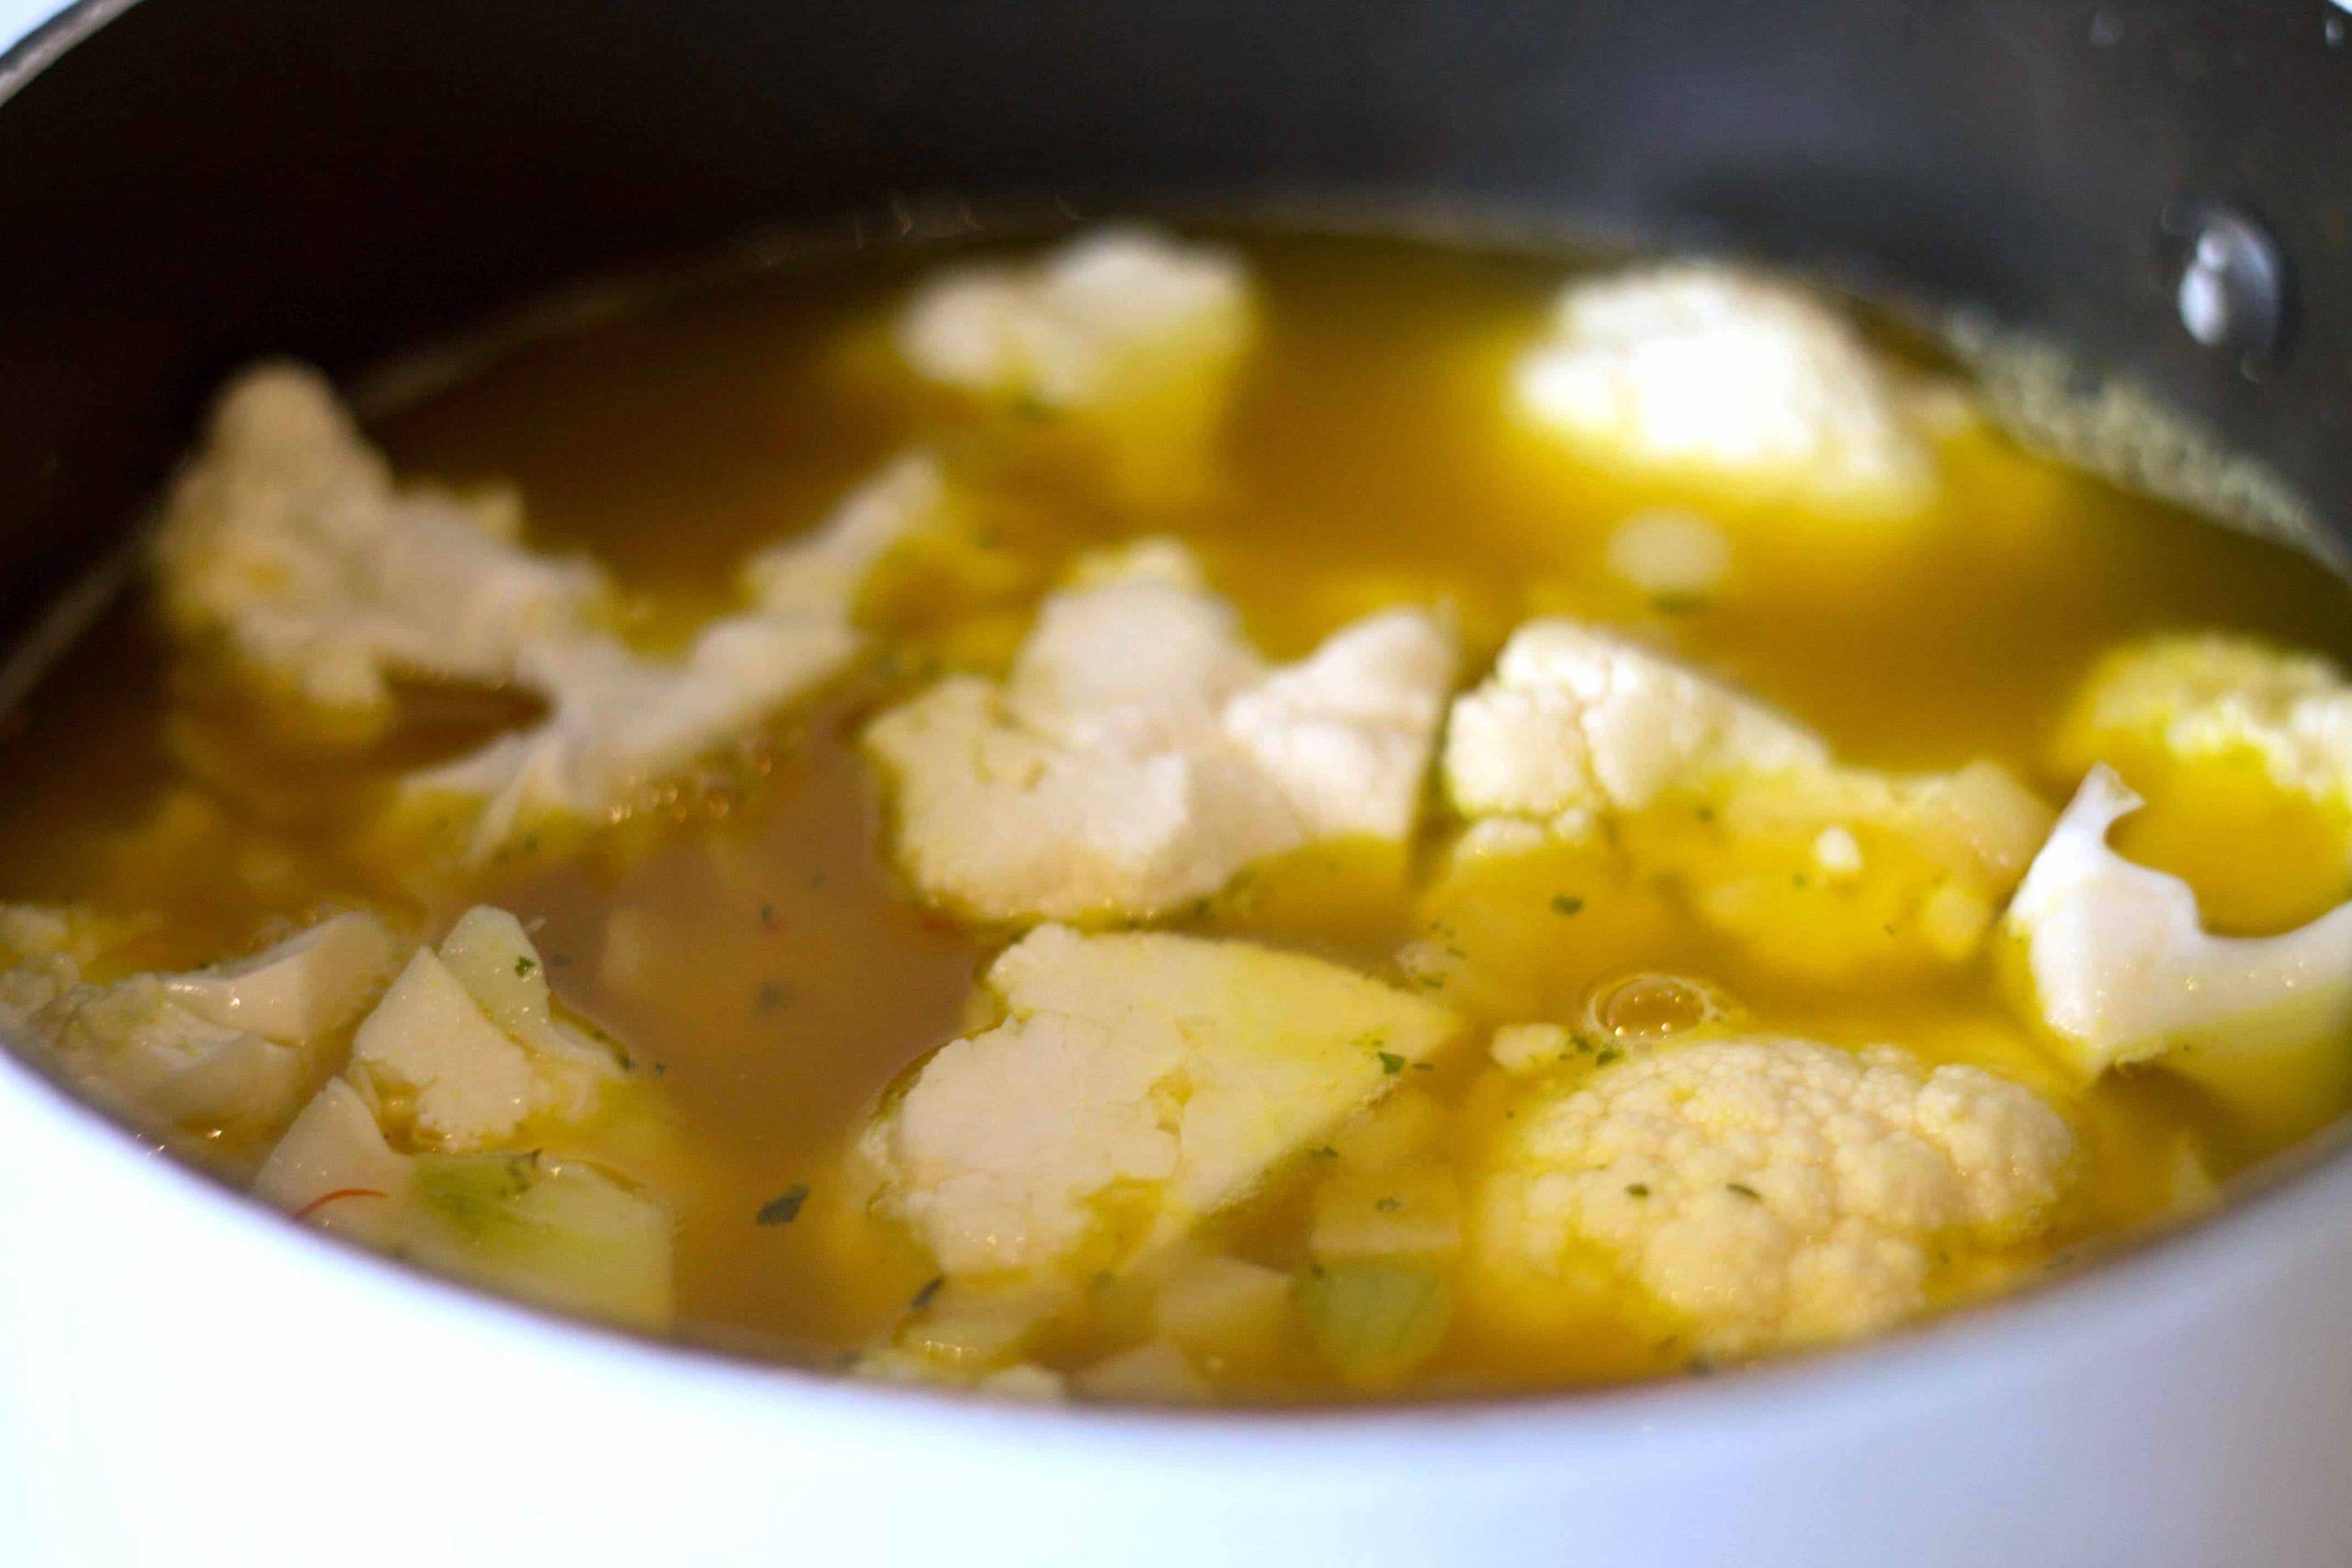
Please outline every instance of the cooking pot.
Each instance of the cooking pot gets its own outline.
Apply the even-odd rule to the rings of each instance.
[[[1293,0],[583,4],[582,0],[87,0],[0,63],[0,638],[37,656],[63,596],[119,548],[220,378],[251,355],[293,352],[344,372],[571,284],[764,233],[829,246],[963,230],[1001,209],[1089,214],[1130,202],[1364,215],[1492,236],[1577,231],[1770,256],[1928,310],[1955,309],[1991,366],[1999,344],[2055,344],[2070,368],[2033,382],[2042,430],[2327,549],[2352,520],[2352,18],[2320,0],[1921,3]],[[152,1152],[0,1054],[0,1562],[462,1562],[1346,1563],[2324,1565],[2352,1563],[2352,1153],[2318,1146],[2255,1177],[2227,1213],[2080,1274],[1849,1350],[1668,1386],[1390,1409],[1260,1414],[1030,1408],[811,1376],[558,1322],[334,1246]],[[2222,481],[2192,459],[2211,438],[2256,460]]]

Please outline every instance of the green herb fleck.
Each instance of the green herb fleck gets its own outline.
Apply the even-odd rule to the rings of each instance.
[[[796,1182],[785,1190],[783,1193],[762,1206],[756,1213],[755,1224],[763,1227],[787,1224],[796,1220],[809,1193],[808,1184]]]
[[[652,1064],[652,1069],[656,1076],[665,1076],[667,1069],[666,1062],[657,1061]]]
[[[1377,1211],[1385,1213],[1395,1213],[1401,1209],[1401,1201],[1390,1195],[1377,1200],[1374,1206]]]
[[[910,1300],[910,1309],[918,1313],[926,1312],[933,1306],[945,1283],[944,1276],[934,1276],[919,1289]]]
[[[777,925],[774,904],[763,901],[758,909],[758,922],[763,930],[774,931]]]
[[[1716,810],[1711,806],[1702,806],[1696,808],[1696,816],[1698,820],[1702,823],[1713,823],[1716,818]]]
[[[518,955],[514,961],[514,974],[519,977],[528,977],[538,966],[537,961],[528,955]]]
[[[1550,899],[1550,906],[1554,912],[1563,917],[1573,917],[1580,913],[1585,906],[1585,899],[1578,896],[1565,894],[1556,894]]]
[[[1671,615],[1699,613],[1710,607],[1710,602],[1704,595],[1686,592],[1666,592],[1654,595],[1651,600],[1652,608],[1659,614]]]
[[[1605,1067],[1622,1059],[1624,1054],[1619,1046],[1610,1045],[1600,1049],[1595,1058],[1595,1066]]]
[[[1308,1151],[1311,1157],[1321,1158],[1339,1158],[1339,1152],[1332,1146],[1326,1145],[1316,1146]]]
[[[560,953],[549,953],[545,962],[549,968],[560,968],[570,967],[573,961],[567,955]]]
[[[1385,1075],[1393,1076],[1399,1074],[1406,1065],[1406,1058],[1398,1054],[1383,1051],[1376,1053]]]
[[[1637,1199],[1646,1199],[1650,1194],[1650,1187],[1642,1183],[1633,1183],[1627,1185],[1624,1190],[1628,1195]]]
[[[1736,1195],[1754,1201],[1761,1201],[1761,1196],[1755,1189],[1744,1183],[1738,1182],[1726,1183],[1726,1190]]]

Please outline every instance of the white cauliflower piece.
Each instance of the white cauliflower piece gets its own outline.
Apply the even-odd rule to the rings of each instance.
[[[957,502],[934,455],[918,451],[897,457],[843,498],[822,522],[806,536],[764,547],[745,563],[741,576],[752,600],[761,612],[772,616],[808,615],[824,621],[848,617],[868,577],[899,543],[919,528],[953,513]]]
[[[520,650],[514,672],[518,682],[546,694],[552,710],[543,722],[404,781],[410,806],[423,812],[455,798],[472,809],[469,858],[484,861],[541,822],[614,820],[629,814],[647,790],[743,735],[844,668],[862,644],[852,617],[860,584],[894,545],[951,503],[935,461],[917,454],[900,458],[852,493],[808,536],[762,550],[742,573],[753,607],[707,624],[680,658],[645,656],[609,636],[586,635],[532,643]]]
[[[2160,1055],[2169,1067],[2224,1082],[2251,1065],[2313,1053],[2352,1057],[2352,903],[2296,931],[2260,939],[2225,939],[2205,931],[2195,892],[2177,877],[2129,862],[2108,847],[2108,832],[2142,803],[2111,770],[2096,766],[2029,871],[2008,910],[2005,929],[2017,946],[2028,1010],[2084,1077]]]
[[[1006,682],[954,677],[881,716],[865,731],[865,746],[889,772],[897,788],[896,853],[922,893],[983,918],[1007,920],[1150,914],[1216,891],[1250,863],[1328,839],[1360,835],[1396,842],[1410,834],[1455,657],[1452,634],[1435,616],[1411,609],[1383,612],[1342,629],[1303,662],[1269,670],[1242,638],[1230,606],[1170,572],[1165,551],[1139,558],[1148,575],[1106,581],[1049,597]]]
[[[2078,780],[2097,762],[2111,765],[2147,804],[2125,824],[2119,842],[2132,857],[2184,877],[2197,890],[2207,919],[2228,931],[2278,931],[2304,922],[2352,895],[2352,682],[2330,661],[2229,633],[2164,635],[2122,646],[2098,661],[2075,696],[2050,750],[2058,775]]]
[[[1704,793],[1734,776],[1827,767],[1828,748],[1802,726],[1726,686],[1623,639],[1564,618],[1530,621],[1512,634],[1487,682],[1455,700],[1445,742],[1443,777],[1453,803],[1465,816],[1532,818],[1550,822],[1562,838],[1578,838],[1610,814],[1645,809],[1668,791]]]
[[[943,1047],[864,1134],[864,1154],[884,1174],[883,1201],[913,1228],[949,1276],[1061,1271],[1116,1264],[1180,1237],[1193,1223],[1243,1196],[1274,1163],[1325,1136],[1458,1039],[1462,1024],[1448,1010],[1327,963],[1244,944],[1153,933],[1089,936],[1050,925],[1035,931],[996,960],[984,982],[1004,1021]]]
[[[382,457],[365,442],[324,380],[305,368],[273,365],[244,373],[222,396],[206,446],[175,488],[155,547],[164,611],[184,634],[221,637],[239,660],[276,690],[319,710],[358,719],[380,718],[390,704],[390,678],[409,674],[489,685],[510,679],[522,650],[542,639],[572,634],[605,590],[600,574],[588,562],[537,556],[515,543],[514,516],[424,489],[396,487]]]
[[[551,710],[546,720],[524,731],[499,737],[470,754],[408,776],[402,786],[413,807],[454,797],[475,805],[468,856],[482,862],[542,821],[613,821],[628,815],[647,789],[741,736],[845,666],[860,641],[846,621],[787,620],[742,614],[707,625],[681,660],[650,659],[608,638],[577,638],[526,649],[517,671],[521,681],[548,694]]]
[[[1703,1354],[1742,1354],[1867,1334],[1924,1309],[1938,1281],[1940,1248],[2011,1247],[2043,1230],[2075,1167],[2076,1140],[2064,1119],[2027,1089],[1970,1066],[1923,1066],[1905,1053],[1882,1046],[1858,1054],[1795,1038],[1743,1038],[1658,1048],[1576,1082],[1535,1080],[1504,1130],[1477,1203],[1481,1260],[1532,1300],[1593,1249],[1612,1259],[1687,1325]]]
[[[1512,387],[1521,416],[1607,461],[1640,470],[1693,473],[1833,508],[1883,514],[1917,511],[1930,498],[1935,478],[1931,460],[1899,386],[1853,326],[1815,297],[1770,280],[1711,267],[1673,264],[1570,284],[1558,298],[1547,333],[1517,364]]]
[[[291,1116],[320,1072],[320,1058],[392,966],[393,938],[375,916],[337,915],[241,962],[182,975],[138,974],[100,985],[82,982],[80,963],[68,951],[30,958],[0,975],[0,1028],[45,1055],[72,1082],[144,1123],[186,1133],[273,1131]]]
[[[954,267],[918,291],[899,320],[897,341],[910,364],[931,379],[1057,409],[1091,407],[1129,397],[1156,380],[1196,374],[1231,361],[1246,345],[1250,329],[1249,281],[1238,259],[1219,250],[1182,243],[1140,228],[1103,230],[1074,240],[1029,265],[982,264]]]
[[[2329,660],[2279,649],[2249,637],[2209,633],[2155,637],[2120,649],[2099,662],[2073,704],[2054,752],[2062,769],[2078,773],[2112,755],[2153,754],[2184,767],[2252,761],[2277,791],[2327,808],[2346,828],[2346,852],[2352,856],[2352,683]]]
[[[1104,441],[1115,477],[1133,496],[1176,498],[1199,485],[1208,443],[1222,412],[1232,374],[1250,343],[1254,327],[1249,279],[1238,259],[1218,249],[1177,242],[1147,229],[1126,228],[1085,234],[1030,264],[978,263],[953,267],[915,293],[896,324],[899,351],[920,375],[1052,420],[1067,416]]]
[[[414,1194],[413,1158],[390,1146],[365,1096],[347,1078],[336,1077],[324,1086],[287,1129],[254,1178],[251,1191],[264,1201],[367,1245],[388,1248],[396,1244],[401,1223]]]
[[[1555,618],[1526,624],[1508,642],[1492,678],[1454,702],[1442,764],[1451,802],[1476,825],[1465,853],[1509,847],[1493,830],[1497,823],[1539,824],[1560,842],[1622,853],[1634,867],[1682,887],[1702,919],[1747,939],[1757,957],[1786,969],[1828,976],[1905,955],[1945,964],[1973,957],[2050,823],[2049,809],[1998,765],[1982,761],[1951,773],[1905,776],[1838,765],[1819,737],[1736,690],[1607,633]]]
[[[353,1043],[349,1075],[387,1128],[402,1133],[420,1148],[461,1153],[493,1147],[542,1116],[571,1119],[587,1115],[619,1066],[610,1053],[555,1021],[540,957],[512,915],[482,905],[465,915],[438,951],[420,948],[360,1026]]]

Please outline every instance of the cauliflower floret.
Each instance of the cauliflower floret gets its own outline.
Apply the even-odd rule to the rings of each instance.
[[[206,446],[175,488],[155,547],[164,611],[184,634],[220,637],[244,665],[275,689],[314,708],[356,721],[380,720],[390,705],[390,677],[409,674],[488,684],[508,680],[523,649],[542,638],[571,634],[605,590],[600,574],[587,562],[537,556],[514,542],[512,513],[467,504],[429,490],[396,487],[382,457],[363,440],[327,384],[312,371],[277,365],[245,372],[220,400]]]
[[[1453,804],[1467,817],[1504,816],[1546,819],[1563,838],[1579,838],[1609,814],[1643,810],[1668,791],[1702,794],[1738,775],[1824,768],[1830,761],[1826,745],[1796,723],[1724,685],[1630,643],[1566,619],[1532,621],[1513,633],[1487,682],[1455,700],[1445,742],[1442,772]]]
[[[775,619],[748,614],[722,618],[703,628],[683,659],[669,661],[638,654],[615,639],[580,638],[526,649],[517,671],[522,681],[548,694],[551,710],[545,722],[499,738],[463,758],[409,776],[403,786],[413,810],[452,798],[476,804],[468,851],[470,859],[484,861],[540,821],[616,819],[628,814],[644,790],[750,730],[842,668],[858,648],[858,637],[844,621]]]
[[[1442,775],[1453,806],[1476,823],[1464,852],[1494,852],[1498,822],[1539,822],[1561,843],[1619,847],[1634,866],[1682,886],[1702,919],[1747,939],[1757,955],[1784,968],[1828,976],[1910,953],[1939,964],[1973,956],[2049,823],[2048,808],[1995,763],[1982,761],[1948,774],[1900,776],[1838,765],[1821,739],[1737,691],[1612,636],[1563,619],[1532,621],[1511,637],[1490,680],[1455,701],[1444,747]]]
[[[741,569],[742,582],[755,606],[771,616],[806,615],[828,621],[846,618],[871,573],[911,532],[953,513],[957,502],[935,456],[915,451],[898,457],[843,498],[828,517],[805,537],[771,545],[755,553]]]
[[[1053,1272],[1120,1263],[1180,1237],[1193,1223],[1241,1197],[1277,1162],[1326,1135],[1459,1038],[1462,1024],[1450,1010],[1322,961],[1229,942],[1154,933],[1090,936],[1050,925],[1034,931],[993,964],[985,983],[1004,1021],[943,1047],[864,1134],[864,1155],[883,1175],[884,1201],[913,1228],[948,1276]]]
[[[2352,871],[2352,682],[2331,662],[2234,635],[2208,633],[2159,637],[2122,647],[2098,663],[2072,705],[2052,750],[2052,765],[2066,778],[2078,778],[2099,761],[2111,765],[2150,803],[2125,831],[2132,852],[2193,881],[2212,915],[2241,929],[2293,923],[2344,897]]]
[[[1174,241],[1146,229],[1114,229],[1080,237],[1030,265],[983,263],[953,267],[918,291],[897,322],[899,350],[919,374],[1046,417],[1072,415],[1106,442],[1116,476],[1135,493],[1165,495],[1196,482],[1204,447],[1221,412],[1227,388],[1254,331],[1249,280],[1238,260],[1220,250]]]
[[[481,905],[464,916],[438,950],[419,949],[359,1028],[353,1043],[349,1075],[386,1127],[402,1133],[420,1148],[462,1153],[493,1147],[538,1117],[574,1119],[587,1115],[619,1066],[611,1053],[553,1021],[548,985],[538,954],[512,914]]]
[[[1944,1247],[2003,1248],[2043,1230],[2075,1166],[2075,1139],[2065,1120],[2030,1090],[1971,1066],[1924,1067],[1905,1053],[1881,1046],[1858,1054],[1793,1038],[1719,1039],[1652,1050],[1578,1081],[1534,1080],[1506,1128],[1479,1196],[1476,1248],[1508,1292],[1540,1309],[1545,1282],[1573,1272],[1577,1257],[1598,1250],[1645,1287],[1710,1355],[1740,1354],[1846,1337],[1885,1326],[1928,1305]]]
[[[613,820],[628,814],[649,787],[741,736],[845,667],[861,644],[852,618],[859,586],[895,543],[949,504],[946,485],[933,459],[919,455],[900,458],[854,491],[809,536],[762,550],[742,574],[754,607],[706,625],[681,658],[642,655],[609,636],[584,635],[532,643],[520,650],[514,673],[520,683],[546,694],[552,708],[546,721],[405,781],[408,807],[427,818],[454,799],[473,810],[469,857],[483,861],[543,822]]]
[[[1522,416],[1605,460],[1639,470],[1696,474],[1845,512],[1882,514],[1918,511],[1931,496],[1935,478],[1931,460],[1898,386],[1853,326],[1813,296],[1781,284],[1711,267],[1675,264],[1570,284],[1555,305],[1549,333],[1518,362],[1512,387]]]
[[[320,1071],[320,1057],[392,967],[392,936],[375,916],[337,915],[240,962],[182,975],[137,974],[105,984],[83,983],[70,920],[54,930],[65,947],[0,973],[0,1029],[42,1052],[70,1080],[146,1124],[187,1134],[273,1132],[292,1114]]]
[[[1353,835],[1396,842],[1410,833],[1454,660],[1453,636],[1438,619],[1419,610],[1385,611],[1340,630],[1302,663],[1268,670],[1239,634],[1231,607],[1171,572],[1171,547],[1136,558],[1146,575],[1108,580],[1049,597],[1006,682],[954,677],[883,716],[865,731],[865,748],[889,770],[898,790],[897,854],[922,893],[984,918],[1008,920],[1149,914],[1216,891],[1248,863],[1317,841]]]
[[[105,915],[77,905],[0,904],[0,963],[13,964],[35,958],[69,957],[85,971],[151,922]]]
[[[2109,829],[2141,804],[2111,770],[2096,766],[2030,868],[2006,917],[2026,1010],[2084,1077],[2152,1057],[2223,1088],[2249,1089],[2301,1058],[2352,1059],[2352,902],[2294,931],[2256,940],[2208,935],[2194,892],[2179,879],[2126,860],[2107,846]]]
[[[326,1084],[294,1120],[254,1179],[255,1195],[300,1219],[462,1280],[548,1306],[658,1332],[673,1314],[672,1215],[658,1199],[588,1161],[551,1156],[537,1145],[557,1121],[576,1124],[592,1113],[623,1065],[611,1051],[584,1040],[557,1019],[542,961],[514,915],[483,905],[463,915],[438,949],[420,948],[359,1029],[345,1075]]]
[[[2352,685],[2334,664],[2320,657],[2290,653],[2253,639],[2222,633],[2158,637],[2126,647],[2100,661],[2076,699],[2055,749],[2061,767],[2082,772],[2114,750],[2156,752],[2185,766],[2243,758],[2256,761],[2278,790],[2332,807],[2352,826]]]

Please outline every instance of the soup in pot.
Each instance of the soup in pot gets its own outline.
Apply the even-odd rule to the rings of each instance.
[[[2345,584],[2305,558],[2055,464],[2005,435],[1964,378],[1826,296],[1765,275],[1673,260],[1580,265],[1388,240],[1112,228],[1032,248],[867,254],[732,276],[420,364],[361,406],[297,364],[256,365],[229,382],[164,502],[138,583],[30,689],[0,742],[0,1032],[52,1076],[300,1224],[541,1306],[767,1359],[1037,1399],[1266,1404],[1519,1392],[1700,1372],[1871,1334],[2019,1285],[2226,1201],[2233,1177],[2335,1119],[2352,1100],[2352,642]]]

